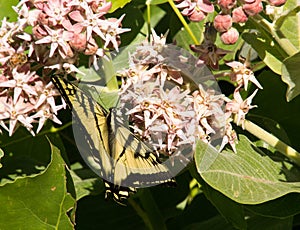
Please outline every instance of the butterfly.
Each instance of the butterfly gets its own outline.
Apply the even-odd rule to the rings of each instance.
[[[59,91],[68,106],[72,111],[73,118],[76,122],[73,125],[73,131],[76,143],[82,156],[86,162],[98,176],[103,178],[106,189],[106,198],[110,193],[117,202],[121,202],[128,198],[130,194],[136,191],[136,188],[152,186],[163,183],[171,185],[175,183],[172,175],[167,166],[161,163],[155,152],[152,148],[137,137],[125,124],[126,123],[122,118],[124,114],[118,116],[119,111],[115,106],[107,110],[87,93],[71,82],[65,79],[56,76],[51,79],[53,83]]]

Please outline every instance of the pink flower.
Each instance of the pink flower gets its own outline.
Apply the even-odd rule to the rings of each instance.
[[[73,32],[65,31],[64,29],[60,29],[54,30],[45,25],[44,27],[48,34],[48,35],[42,38],[35,42],[35,44],[50,44],[50,50],[49,57],[52,57],[57,48],[62,57],[64,58],[71,57],[74,55],[72,50],[68,42],[72,40],[73,36]]]
[[[242,128],[244,128],[244,122],[246,114],[248,113],[250,109],[257,107],[256,105],[251,105],[252,101],[254,97],[258,91],[258,89],[256,89],[247,99],[243,100],[240,94],[239,90],[235,90],[234,94],[234,98],[233,100],[227,99],[226,107],[226,111],[233,114],[236,114],[237,118],[237,125],[242,125]]]
[[[14,92],[13,97],[13,104],[16,104],[19,99],[19,98],[23,92],[30,96],[34,95],[35,97],[37,94],[37,93],[33,87],[32,84],[37,77],[35,74],[35,72],[26,72],[28,73],[19,72],[18,73],[16,69],[13,69],[12,73],[13,75],[13,79],[11,80],[4,81],[0,83],[0,87],[5,87],[12,88]]]
[[[105,38],[100,28],[103,22],[105,21],[100,18],[105,14],[102,12],[95,14],[93,12],[90,8],[87,8],[84,15],[81,11],[77,10],[78,11],[73,11],[69,14],[70,18],[78,23],[79,24],[74,25],[75,27],[79,27],[83,29],[81,30],[86,30],[87,38],[88,41],[91,37],[93,32],[97,34],[99,36],[104,40]]]
[[[114,49],[118,51],[118,48],[119,44],[117,40],[119,34],[130,31],[130,29],[128,28],[121,28],[121,22],[123,19],[125,15],[123,15],[118,19],[103,20],[101,24],[101,29],[103,32],[104,36],[103,37],[104,42],[105,40],[104,48],[107,48],[109,44],[112,44],[114,48]]]
[[[188,16],[191,21],[200,21],[204,19],[208,13],[210,13],[214,12],[214,5],[208,0],[198,0],[194,1],[188,0],[177,0],[174,2],[178,2],[177,7],[178,8],[182,10],[181,12],[184,16]]]
[[[255,84],[258,88],[262,89],[263,88],[257,80],[254,75],[253,71],[249,68],[249,64],[248,61],[245,61],[245,63],[237,62],[238,61],[235,61],[226,63],[228,66],[232,67],[232,69],[231,80],[238,83],[238,87],[244,86],[245,90],[247,90],[248,86],[248,82],[250,81]]]
[[[237,153],[236,146],[235,146],[238,141],[237,135],[236,133],[233,129],[231,123],[230,124],[231,119],[228,119],[225,127],[225,131],[220,148],[219,147],[219,152],[221,152],[223,148],[224,148],[226,144],[230,144],[231,147],[235,153]]]
[[[23,126],[27,128],[27,129],[34,137],[34,133],[32,130],[33,126],[30,124],[34,121],[29,116],[28,118],[28,113],[30,113],[34,109],[32,104],[28,102],[25,102],[23,97],[19,97],[16,103],[12,103],[12,101],[8,99],[4,105],[6,108],[7,113],[9,121],[9,136],[12,136],[17,126],[16,126],[19,121]]]
[[[62,24],[65,19],[66,21],[66,15],[71,11],[71,7],[70,7],[65,3],[69,2],[65,0],[47,0],[49,1],[45,1],[42,8],[40,8],[45,14],[49,21],[47,22],[48,26],[54,26]]]

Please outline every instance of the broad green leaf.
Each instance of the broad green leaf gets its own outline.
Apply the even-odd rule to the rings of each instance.
[[[182,229],[187,230],[203,229],[216,230],[232,230],[233,228],[233,226],[226,221],[221,215],[218,215],[206,221],[195,223],[188,225],[184,228]]]
[[[6,17],[8,21],[12,22],[16,20],[17,18],[17,13],[13,10],[12,6],[16,6],[19,2],[18,0],[14,0],[8,1],[1,0],[0,3],[0,10],[1,8],[0,15],[0,21],[5,17]],[[1,22],[0,24],[1,26]]]
[[[283,61],[282,72],[282,80],[288,85],[287,94],[286,92],[287,101],[290,101],[300,94],[300,85],[299,70],[300,56],[300,52],[298,52],[298,53],[288,58]]]
[[[38,174],[45,170],[50,161],[50,148],[49,144],[47,140],[44,136],[40,136],[34,137],[23,127],[19,127],[15,133],[10,137],[8,136],[7,132],[3,132],[3,133],[0,137],[0,146],[4,152],[4,156],[1,160],[2,167],[0,170],[0,185],[11,182],[17,178],[26,176],[31,175]]]
[[[288,0],[284,6],[283,8],[284,10],[282,14],[283,16],[284,14],[283,18],[280,18],[281,22],[280,21],[280,26],[278,26],[278,30],[280,30],[280,35],[285,35],[283,36],[279,36],[289,40],[295,47],[296,49],[300,50],[300,4],[299,0]]]
[[[112,6],[109,12],[111,13],[115,11],[120,8],[122,8],[127,4],[132,1],[130,0],[110,0],[111,3],[112,1]]]
[[[243,206],[233,201],[219,192],[213,189],[206,184],[201,184],[202,186],[201,188],[206,196],[211,202],[218,210],[223,217],[234,226],[239,229],[246,229],[247,225],[245,219],[245,215]]]
[[[89,169],[84,169],[79,162],[78,162],[71,166],[71,168],[70,173],[75,187],[76,193],[76,200],[79,200],[84,197],[90,195],[97,195],[104,192],[104,186],[101,179],[94,173]]]
[[[299,205],[300,201],[300,194],[296,193],[291,193],[277,199],[263,203],[264,204],[252,205],[245,205],[245,208],[256,214],[269,217],[280,218],[286,218],[300,213],[300,209]]]
[[[190,49],[189,45],[192,44],[194,44],[194,42],[191,38],[187,31],[186,32],[185,28],[182,28],[174,37],[175,42],[176,40],[176,45],[177,45],[191,52]],[[203,37],[204,27],[204,21],[203,21],[196,23],[194,22],[190,22],[189,25],[190,28],[193,32],[198,41],[202,41]]]
[[[279,53],[277,49],[281,49],[276,47],[277,46],[272,40],[260,33],[254,32],[243,32],[242,37],[248,44],[252,46],[253,49],[257,52],[259,56],[270,69],[274,72],[278,74],[281,74],[281,69],[283,56]]]
[[[258,204],[278,198],[287,194],[295,192],[300,193],[300,181],[294,178],[300,178],[300,171],[287,161],[273,161],[270,156],[265,154],[251,143],[245,136],[240,135],[236,154],[231,151],[223,151],[220,153],[212,147],[200,142],[197,145],[195,156],[195,161],[198,172],[207,184],[224,194],[224,195],[237,202],[243,204]]]
[[[70,221],[67,212],[74,208],[74,200],[66,190],[65,163],[60,155],[60,151],[55,146],[51,145],[52,159],[46,170],[39,174],[40,175],[27,176],[23,178],[17,178],[14,183],[9,183],[0,187],[0,205],[3,212],[0,216],[0,229],[7,230],[22,229],[73,229],[73,225]],[[40,154],[45,154],[41,150]]]
[[[248,224],[248,228],[246,229],[253,230],[287,230],[292,229],[293,223],[293,217],[290,217],[283,219],[270,218],[261,216],[255,216],[247,219]]]

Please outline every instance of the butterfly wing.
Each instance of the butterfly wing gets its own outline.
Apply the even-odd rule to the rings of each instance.
[[[106,120],[107,112],[97,103],[90,97],[75,85],[59,77],[53,77],[52,81],[63,97],[69,107],[72,111],[73,121],[73,131],[75,140],[78,148],[87,164],[92,168],[95,173],[103,178],[110,178],[112,177],[111,173],[113,169],[112,160],[110,156],[109,149],[108,127]]]
[[[116,109],[112,109],[108,112],[98,103],[75,85],[61,78],[53,77],[52,80],[55,85],[72,111],[73,116],[76,122],[73,127],[76,143],[87,164],[101,177],[108,181],[105,184],[108,193],[113,193],[115,200],[121,200],[125,197],[128,197],[129,193],[135,190],[134,188],[156,185],[162,183],[173,182],[172,176],[169,172],[167,167],[160,163],[154,151],[147,145],[139,139],[126,127],[117,115]]]

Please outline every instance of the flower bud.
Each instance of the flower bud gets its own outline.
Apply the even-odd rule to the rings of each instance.
[[[244,4],[242,8],[243,8],[244,12],[249,16],[253,16],[259,13],[263,10],[263,6],[261,0],[257,0],[252,3],[248,3]]]
[[[217,15],[214,20],[214,26],[216,30],[220,32],[224,32],[230,29],[228,28],[231,28],[232,24],[232,19],[230,15]]]
[[[269,4],[273,6],[280,6],[284,4],[285,4],[286,0],[268,0]]]
[[[248,18],[243,9],[241,8],[243,7],[237,7],[239,8],[235,8],[232,12],[232,21],[235,23],[243,23],[247,21],[248,19]]]
[[[236,0],[218,0],[218,5],[223,9],[228,10],[233,8],[236,4]]]
[[[228,45],[233,44],[235,44],[239,37],[239,33],[235,28],[231,27],[229,30],[221,34],[220,37],[223,43]]]

